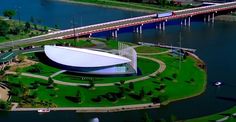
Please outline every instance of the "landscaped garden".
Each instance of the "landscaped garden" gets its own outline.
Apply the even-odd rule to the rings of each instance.
[[[84,76],[80,74],[66,72],[53,77],[49,77],[53,74],[61,70],[61,69],[50,65],[44,61],[41,60],[42,56],[36,53],[32,53],[24,54],[29,60],[33,60],[37,62],[36,64],[22,68],[22,69],[14,74],[8,74],[1,80],[10,86],[11,90],[10,94],[12,95],[11,102],[18,102],[21,107],[81,107],[79,106],[88,107],[114,106],[121,105],[129,105],[147,103],[159,103],[166,104],[169,102],[198,95],[204,91],[206,82],[206,71],[198,66],[199,61],[189,56],[181,58],[166,51],[168,50],[163,48],[153,47],[149,48],[145,46],[141,46],[136,48],[138,52],[147,53],[157,53],[165,51],[165,54],[154,54],[138,58],[138,67],[141,72],[139,76],[110,76],[106,77],[96,76]],[[165,65],[166,67],[163,72],[154,75],[150,75],[161,67],[160,65]],[[112,46],[108,46],[108,48],[114,47],[116,41],[111,41],[105,45],[114,45]],[[164,62],[164,64],[159,64],[153,60],[149,60],[149,58],[155,59]],[[129,82],[127,81],[140,78],[148,76],[143,80],[137,80],[134,82]],[[78,83],[78,85],[62,84],[59,82],[70,83]],[[27,76],[22,73],[26,73],[38,76],[37,77]],[[79,85],[79,83],[86,84],[88,85]],[[80,42],[83,44],[87,42]],[[97,84],[104,84],[100,86]],[[73,43],[73,40],[69,41]]]

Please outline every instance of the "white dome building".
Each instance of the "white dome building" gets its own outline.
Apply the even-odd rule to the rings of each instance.
[[[69,70],[69,71],[82,73],[89,74],[106,75],[127,74],[132,74],[136,73],[136,66],[134,69],[130,64],[133,60],[120,55],[117,55],[105,52],[92,50],[90,49],[76,48],[72,47],[56,46],[46,45],[45,47],[44,45],[44,50],[47,57],[54,62],[60,65],[62,65],[64,70]]]

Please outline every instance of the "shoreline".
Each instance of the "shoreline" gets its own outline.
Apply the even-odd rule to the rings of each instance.
[[[178,98],[170,100],[169,100],[163,103],[165,104],[162,105],[167,105],[174,102],[184,100],[191,98],[197,97],[198,96],[204,93],[206,89],[207,83],[207,74],[205,78],[204,77],[205,81],[203,85],[203,89],[199,92],[190,96],[182,97],[183,98]],[[197,61],[198,61],[204,64],[203,60],[201,59],[196,55],[194,53],[188,52],[189,56],[193,58]],[[206,72],[206,70],[202,69],[203,70]]]
[[[114,6],[112,6],[99,4],[86,2],[75,1],[71,0],[59,0],[60,2],[64,2],[68,3],[77,4],[86,5],[95,6],[107,8],[111,8],[123,10],[136,12],[140,12],[150,14],[156,13],[158,11],[150,10],[141,9],[133,8],[129,8]]]
[[[216,21],[229,22],[236,22],[236,15],[219,15],[221,16],[216,16],[215,19]]]
[[[98,113],[113,112],[130,111],[135,110],[139,110],[155,108],[159,108],[160,106],[160,104],[147,103],[145,104],[126,105],[119,106],[105,107],[64,107],[52,108],[48,108],[52,111],[76,111],[78,113],[89,113],[96,112]],[[17,108],[16,103],[14,105],[16,106],[9,111],[38,111],[40,109],[46,109],[44,108]]]

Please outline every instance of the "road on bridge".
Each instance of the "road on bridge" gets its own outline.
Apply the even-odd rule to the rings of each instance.
[[[129,27],[142,26],[143,24],[161,22],[168,20],[189,17],[197,15],[205,14],[222,11],[228,10],[232,10],[236,8],[236,0],[235,2],[231,2],[213,5],[187,9],[183,10],[174,11],[175,15],[170,16],[161,18],[156,18],[156,14],[154,14],[138,17],[131,18],[120,20],[114,21],[98,24],[81,27],[53,32],[47,34],[34,37],[25,39],[18,40],[11,42],[0,43],[0,49],[12,47],[14,45],[15,47],[24,44],[38,42],[52,39],[61,38],[70,38],[76,36],[82,36],[100,32],[116,30],[123,28]]]

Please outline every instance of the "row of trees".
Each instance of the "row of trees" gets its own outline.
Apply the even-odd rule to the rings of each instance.
[[[123,80],[119,82],[114,85],[118,86],[119,91],[117,92],[108,92],[102,95],[97,96],[93,98],[92,99],[93,102],[101,102],[103,98],[107,99],[109,101],[114,102],[119,100],[120,99],[125,99],[127,95],[136,100],[148,100],[145,98],[151,98],[151,101],[154,103],[159,103],[167,100],[168,98],[167,96],[163,95],[162,95],[155,97],[153,95],[153,91],[151,90],[145,91],[144,87],[143,87],[137,91],[135,91],[135,86],[133,82],[130,82],[127,87],[124,86],[125,82]],[[164,84],[160,84],[160,87],[157,89],[156,90],[160,92],[161,91],[165,88],[165,86]]]
[[[17,24],[13,21],[10,21],[0,20],[0,36],[6,36],[8,34],[18,35],[19,34],[22,32],[26,33],[30,33],[30,36],[34,36],[37,35],[39,34],[36,34],[40,32],[34,33],[30,31],[35,30],[42,32],[43,34],[43,32],[47,32],[48,30],[49,29],[45,26],[41,28],[40,29],[37,25],[42,23],[42,20],[41,19],[37,19],[31,16],[30,21],[31,22],[28,22],[24,23],[24,24],[20,22],[20,20],[19,19],[19,24]],[[16,14],[16,11],[14,10],[4,10],[3,13],[3,15],[11,20]]]
[[[147,0],[149,1],[145,1],[145,3],[154,4],[164,6],[162,7],[169,5],[169,6],[173,6],[180,5],[181,7],[181,3],[177,2],[176,2],[173,0]],[[120,0],[118,1],[127,2],[133,2],[140,3],[144,3],[144,1],[142,0]]]

